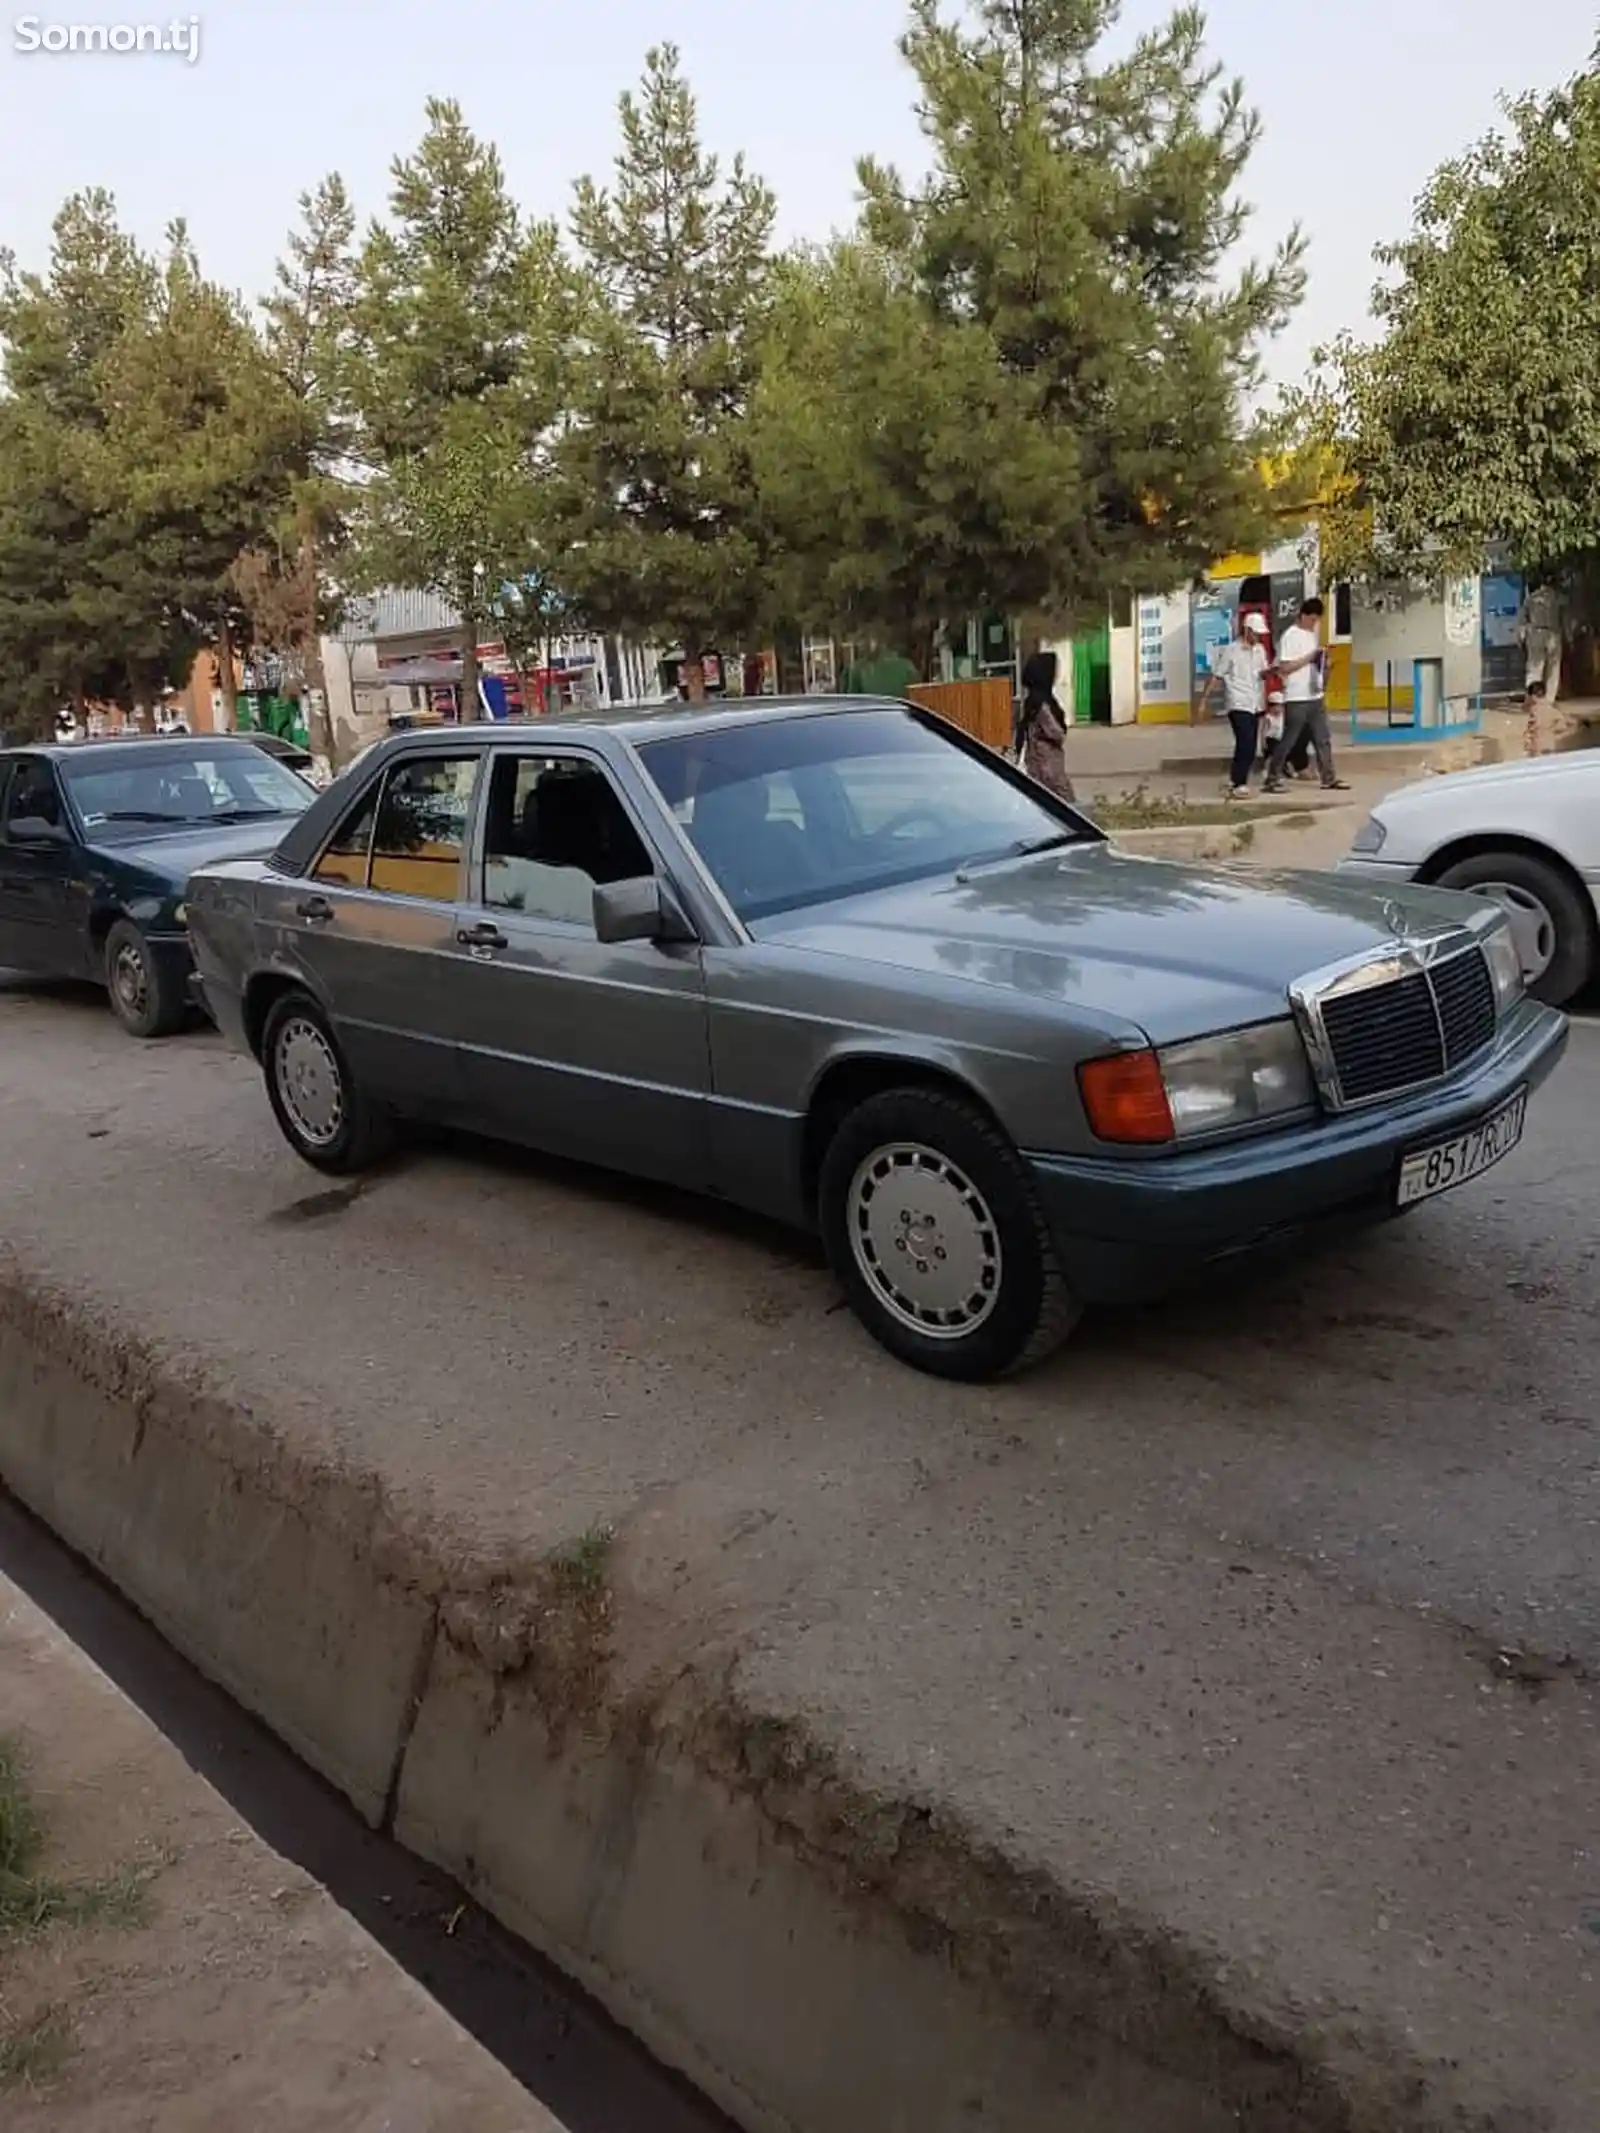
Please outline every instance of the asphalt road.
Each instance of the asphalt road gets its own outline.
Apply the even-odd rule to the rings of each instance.
[[[206,1033],[145,1049],[124,1040],[90,997],[0,986],[0,1173],[7,1241],[31,1266],[249,1392],[275,1424],[382,1473],[401,1511],[509,1566],[604,1521],[613,1526],[623,1664],[724,1652],[753,1707],[799,1713],[883,1789],[951,1803],[971,1826],[1116,1915],[1197,1950],[1252,2022],[1290,2025],[1326,2056],[1415,2067],[1474,2112],[1539,2106],[1546,2117],[1469,2122],[1591,2129],[1600,2082],[1600,1872],[1592,1801],[1600,1716],[1600,1339],[1594,1310],[1600,1203],[1600,1021],[1584,1019],[1515,1156],[1492,1175],[1381,1235],[1153,1310],[1101,1317],[1041,1373],[992,1391],[941,1386],[896,1368],[861,1336],[805,1244],[670,1196],[470,1146],[416,1150],[363,1188],[330,1190],[282,1149],[252,1070]]]

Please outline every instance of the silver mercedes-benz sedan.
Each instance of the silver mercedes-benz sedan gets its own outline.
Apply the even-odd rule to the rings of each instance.
[[[1119,853],[1086,817],[935,716],[898,703],[820,698],[408,732],[381,744],[312,806],[269,859],[202,868],[186,892],[189,929],[207,1004],[229,1039],[257,1056],[280,1128],[303,1159],[330,1172],[368,1164],[405,1119],[437,1120],[721,1197],[821,1232],[837,1275],[867,1329],[905,1361],[952,1378],[986,1379],[1043,1355],[1091,1302],[1155,1294],[1198,1266],[1336,1219],[1389,1217],[1482,1173],[1521,1138],[1528,1100],[1565,1046],[1564,1018],[1524,997],[1519,952],[1501,909],[1451,892],[1177,865]]]

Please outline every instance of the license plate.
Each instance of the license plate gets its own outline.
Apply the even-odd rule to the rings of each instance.
[[[1406,1156],[1401,1164],[1396,1205],[1403,1208],[1467,1182],[1491,1168],[1516,1147],[1523,1134],[1528,1092],[1523,1089],[1491,1116],[1457,1137]]]

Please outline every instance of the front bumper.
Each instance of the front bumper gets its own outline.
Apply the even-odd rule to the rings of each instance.
[[[1386,859],[1380,855],[1348,854],[1338,862],[1336,872],[1366,879],[1380,885],[1402,886],[1415,880],[1419,863]]]
[[[1392,1214],[1401,1156],[1466,1129],[1525,1086],[1533,1089],[1547,1078],[1566,1050],[1567,1019],[1556,1011],[1525,1000],[1503,1023],[1495,1045],[1470,1069],[1439,1087],[1370,1111],[1334,1116],[1232,1144],[1145,1159],[1035,1155],[1029,1158],[1070,1286],[1086,1301],[1119,1302],[1160,1294],[1214,1261],[1266,1249],[1329,1225],[1383,1220]]]

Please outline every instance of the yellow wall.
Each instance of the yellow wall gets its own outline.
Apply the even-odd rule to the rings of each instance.
[[[1363,711],[1382,710],[1391,705],[1397,710],[1408,710],[1412,707],[1413,689],[1409,681],[1402,686],[1397,680],[1391,695],[1382,678],[1377,676],[1372,662],[1356,662],[1356,708]],[[1348,642],[1329,645],[1325,701],[1332,713],[1351,708],[1351,667],[1352,647]]]

